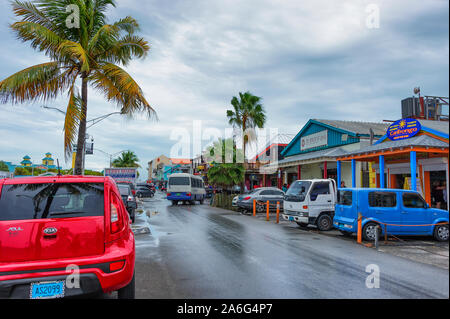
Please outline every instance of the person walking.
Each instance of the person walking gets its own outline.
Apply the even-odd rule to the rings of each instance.
[[[288,189],[287,190],[287,186],[285,183],[282,187],[282,191],[286,193]]]

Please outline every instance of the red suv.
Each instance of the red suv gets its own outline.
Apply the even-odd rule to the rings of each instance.
[[[53,176],[9,179],[0,180],[0,298],[29,298],[34,299],[67,297],[102,292],[107,293],[118,291],[119,298],[134,298],[135,282],[134,274],[135,252],[135,243],[130,220],[115,182],[111,177],[79,176]]]

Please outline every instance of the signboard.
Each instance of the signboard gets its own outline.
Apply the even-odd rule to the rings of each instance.
[[[326,130],[306,136],[302,137],[300,143],[300,150],[303,151],[305,150],[328,145],[328,130]]]
[[[134,183],[137,177],[137,169],[135,168],[105,168],[104,171],[104,176],[109,176],[111,177],[118,182],[123,181],[130,181]]]
[[[11,173],[9,172],[4,171],[0,171],[0,179],[6,178],[10,178],[11,177]]]
[[[390,140],[395,141],[410,138],[414,136],[419,133],[421,129],[421,125],[419,121],[415,119],[410,119],[402,119],[397,121],[390,125],[387,131],[387,135]]]

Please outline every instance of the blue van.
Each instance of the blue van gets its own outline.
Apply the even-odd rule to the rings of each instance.
[[[364,240],[371,241],[375,240],[377,226],[380,225],[381,235],[384,235],[384,226],[382,223],[388,224],[386,230],[388,234],[395,235],[421,235],[432,236],[439,241],[447,241],[449,238],[449,212],[441,209],[430,208],[421,195],[417,192],[409,190],[395,189],[363,188],[342,188],[338,190],[338,201],[335,207],[335,213],[333,221],[333,226],[345,234],[357,233],[357,225],[358,213],[362,213],[362,235]],[[434,224],[445,223],[447,224],[436,225]]]

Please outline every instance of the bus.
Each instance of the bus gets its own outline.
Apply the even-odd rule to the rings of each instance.
[[[200,176],[184,173],[174,173],[169,176],[168,181],[167,195],[167,199],[171,201],[173,205],[177,205],[180,202],[191,204],[195,204],[196,201],[199,201],[201,205],[206,197],[206,193],[203,180]]]

